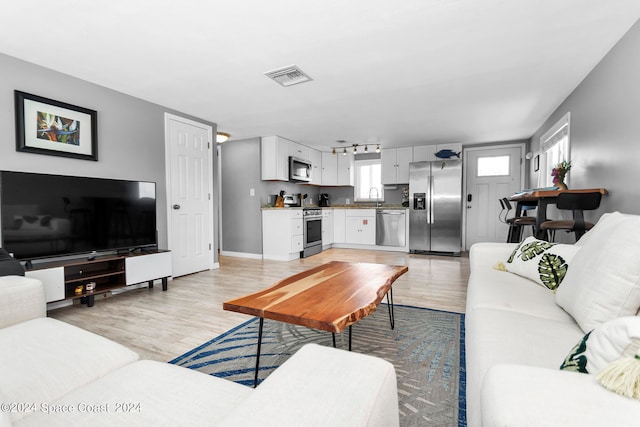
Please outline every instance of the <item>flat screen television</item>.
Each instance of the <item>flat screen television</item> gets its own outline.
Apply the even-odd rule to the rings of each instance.
[[[4,171],[0,171],[0,212],[2,247],[17,259],[25,260],[103,251],[129,250],[157,246],[156,215],[156,186],[154,182],[148,182]]]

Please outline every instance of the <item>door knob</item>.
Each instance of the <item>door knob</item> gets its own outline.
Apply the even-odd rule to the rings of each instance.
[[[181,206],[179,204],[175,204],[171,207],[174,207],[172,208],[176,210],[180,209]]]

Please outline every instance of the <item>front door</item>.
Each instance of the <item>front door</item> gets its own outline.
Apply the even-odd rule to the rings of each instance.
[[[523,174],[522,164],[524,148],[522,144],[515,145],[484,147],[476,149],[472,148],[465,150],[466,186],[467,194],[465,195],[466,219],[466,233],[465,246],[467,250],[476,242],[506,242],[508,226],[499,220],[500,209],[499,198],[508,197],[522,190]]]
[[[212,127],[173,115],[165,114],[168,187],[167,199],[169,204],[169,229],[168,238],[169,248],[172,252],[172,275],[176,277],[213,268],[213,218],[212,191]]]

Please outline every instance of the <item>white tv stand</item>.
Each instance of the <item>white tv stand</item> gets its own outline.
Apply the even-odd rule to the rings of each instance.
[[[44,283],[46,302],[50,302],[81,298],[83,302],[89,307],[94,306],[95,296],[138,283],[148,282],[151,289],[155,280],[161,280],[163,292],[168,290],[168,278],[172,275],[171,266],[171,252],[164,250],[150,250],[142,253],[133,253],[97,256],[90,259],[84,258],[47,262],[31,265],[26,268],[26,276],[39,279]],[[87,291],[87,285],[95,282],[95,288]]]

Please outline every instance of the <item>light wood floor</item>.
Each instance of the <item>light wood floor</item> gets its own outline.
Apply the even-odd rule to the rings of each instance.
[[[153,289],[136,289],[103,299],[97,299],[93,307],[78,305],[49,311],[49,316],[94,332],[127,346],[140,354],[142,358],[163,361],[168,361],[248,320],[249,316],[222,310],[222,302],[262,289],[285,277],[332,260],[408,265],[409,271],[393,284],[394,303],[458,312],[464,312],[467,280],[469,275],[469,260],[465,254],[460,257],[413,255],[403,253],[340,249],[330,249],[312,257],[288,262],[268,261],[230,257],[220,257],[220,268],[177,278],[169,282],[169,290],[163,293],[160,285],[156,284]]]

